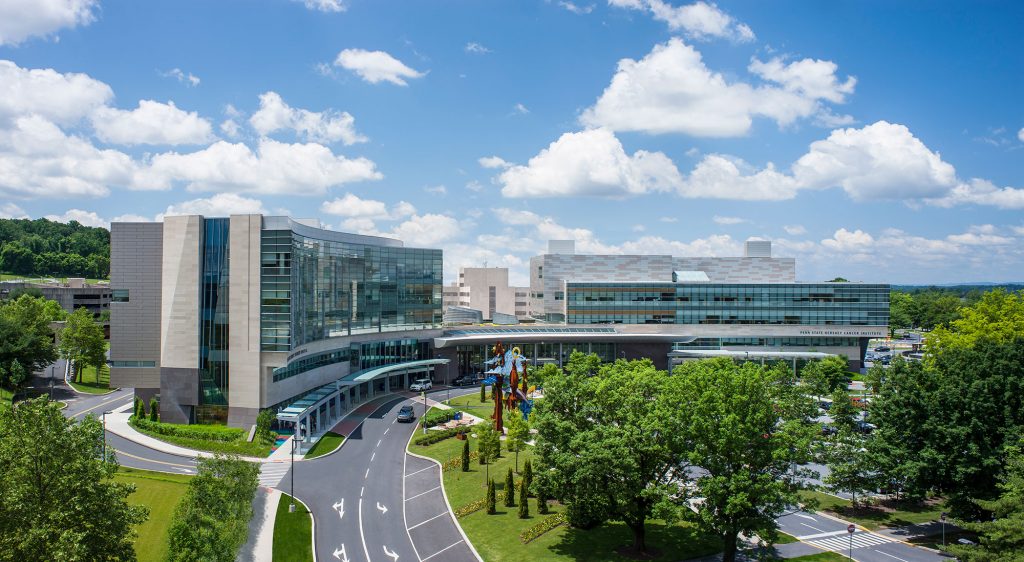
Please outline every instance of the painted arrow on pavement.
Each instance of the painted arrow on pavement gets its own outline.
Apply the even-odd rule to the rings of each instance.
[[[380,502],[377,502],[376,506],[378,510],[379,510],[383,513],[381,514],[386,514],[387,510],[386,506],[381,505]]]
[[[391,558],[395,561],[397,561],[399,557],[397,553],[389,551],[389,549],[385,546],[383,546],[383,548],[385,555]]]
[[[349,560],[346,553],[344,544],[342,544],[340,549],[336,549],[333,553],[333,556],[343,562],[349,562]]]
[[[344,498],[343,498],[339,501],[341,502],[336,502],[332,507],[339,512],[339,518],[343,518],[344,514]]]

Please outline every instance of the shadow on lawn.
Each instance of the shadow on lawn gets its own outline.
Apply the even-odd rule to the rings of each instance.
[[[561,541],[548,547],[553,553],[575,560],[602,561],[646,560],[667,561],[687,560],[721,552],[721,544],[717,537],[701,533],[696,527],[685,524],[667,525],[661,522],[648,522],[646,530],[646,543],[649,552],[647,556],[632,552],[633,532],[622,522],[610,522],[589,530],[567,528]]]

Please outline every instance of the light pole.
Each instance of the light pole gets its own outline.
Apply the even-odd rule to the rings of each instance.
[[[289,512],[292,513],[295,511],[294,480],[294,460],[296,444],[297,443],[294,434],[291,441],[291,461],[290,494],[291,500],[290,498]]]
[[[105,463],[107,462],[106,447],[106,429],[105,416],[112,412],[107,411],[103,411],[101,416],[102,420],[103,432],[103,462]]]
[[[450,386],[451,382],[450,377],[450,372],[451,362],[449,361],[446,366],[446,385],[447,397],[446,404],[450,405]]]
[[[54,374],[55,368],[55,364],[56,363],[52,364],[50,369],[49,388],[49,397],[52,402],[53,399]]]
[[[943,550],[946,546],[945,535],[946,523],[947,513],[942,511],[940,518],[942,525],[942,544]]]

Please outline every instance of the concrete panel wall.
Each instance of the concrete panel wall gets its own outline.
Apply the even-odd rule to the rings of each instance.
[[[111,386],[141,389],[158,389],[160,385],[161,343],[161,322],[163,225],[159,223],[116,223],[111,224],[111,289],[128,289],[129,302],[112,303],[110,329],[110,360],[115,361],[154,361],[155,368],[111,368]]]
[[[229,410],[228,425],[244,427],[253,423],[261,405],[260,330],[260,237],[262,217],[258,215],[231,215],[230,220],[229,263],[230,271],[229,310],[229,375],[230,379],[228,395]]]

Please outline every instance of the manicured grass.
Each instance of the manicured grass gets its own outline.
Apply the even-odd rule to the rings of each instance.
[[[121,467],[115,477],[115,481],[135,484],[136,490],[128,499],[129,503],[147,506],[150,511],[148,519],[137,528],[138,537],[135,542],[135,549],[139,562],[164,562],[168,553],[168,539],[167,535],[173,511],[187,489],[187,483],[191,476],[147,471]]]
[[[489,419],[493,412],[494,404],[490,397],[490,391],[488,387],[487,401],[482,403],[480,402],[478,393],[471,394],[451,399],[450,404],[451,408],[455,410],[464,412],[482,419]]]
[[[787,559],[787,562],[844,562],[850,560],[850,558],[833,552],[824,552],[816,554],[808,555]]]
[[[934,503],[914,504],[903,502],[891,502],[887,501],[876,505],[852,507],[849,501],[816,491],[803,491],[800,495],[806,499],[813,498],[818,500],[819,504],[818,509],[833,513],[843,519],[851,521],[871,530],[875,530],[884,527],[898,527],[938,520],[944,508],[939,504]]]
[[[136,431],[165,442],[191,449],[210,452],[216,452],[255,457],[268,457],[271,451],[271,445],[257,442],[246,442],[247,433],[243,430],[223,426],[184,425],[159,423],[164,433],[144,428],[135,422],[134,415],[128,422]],[[227,440],[220,438],[220,434],[233,433],[237,429],[237,436]],[[175,428],[179,428],[184,432],[190,432],[188,436],[172,434]],[[207,439],[193,433],[206,431],[211,434]]]
[[[565,525],[555,528],[525,545],[519,540],[519,534],[548,516],[538,514],[534,497],[530,499],[530,518],[518,519],[517,508],[506,508],[503,503],[504,476],[515,461],[515,455],[506,451],[503,443],[502,457],[488,466],[481,466],[475,459],[471,464],[470,471],[465,473],[458,469],[444,472],[445,489],[453,510],[484,497],[485,491],[485,474],[489,468],[490,477],[495,480],[499,500],[496,515],[488,515],[484,509],[460,518],[459,523],[485,561],[506,561],[631,560],[615,550],[632,544],[632,533],[623,523],[611,522],[590,530],[573,529]],[[684,560],[712,554],[720,550],[720,544],[715,537],[703,535],[688,523],[668,525],[660,521],[649,521],[647,527],[647,545],[659,554],[648,560]],[[461,455],[463,441],[449,439],[429,446],[410,445],[408,450],[443,462]],[[529,447],[519,454],[519,468],[533,455]],[[563,508],[552,502],[550,514],[560,513]],[[470,435],[470,450],[477,451],[477,440]],[[479,404],[478,396],[470,396],[470,405]]]
[[[304,457],[306,459],[315,458],[332,452],[340,446],[345,436],[329,431],[321,437]]]
[[[0,387],[0,406],[10,406],[12,402],[13,394],[12,392],[5,388]]]
[[[71,384],[77,391],[93,394],[102,394],[110,392],[112,390],[109,386],[109,368],[105,365],[97,372],[95,366],[89,365],[82,368],[81,382],[75,382],[74,377],[71,377]]]
[[[273,537],[273,562],[307,562],[313,560],[312,545],[311,517],[308,511],[301,502],[295,502],[295,512],[289,512],[290,496],[282,494],[277,509]]]
[[[790,544],[788,543],[798,542],[798,539],[788,534],[782,532],[778,532],[778,537],[775,544]]]

